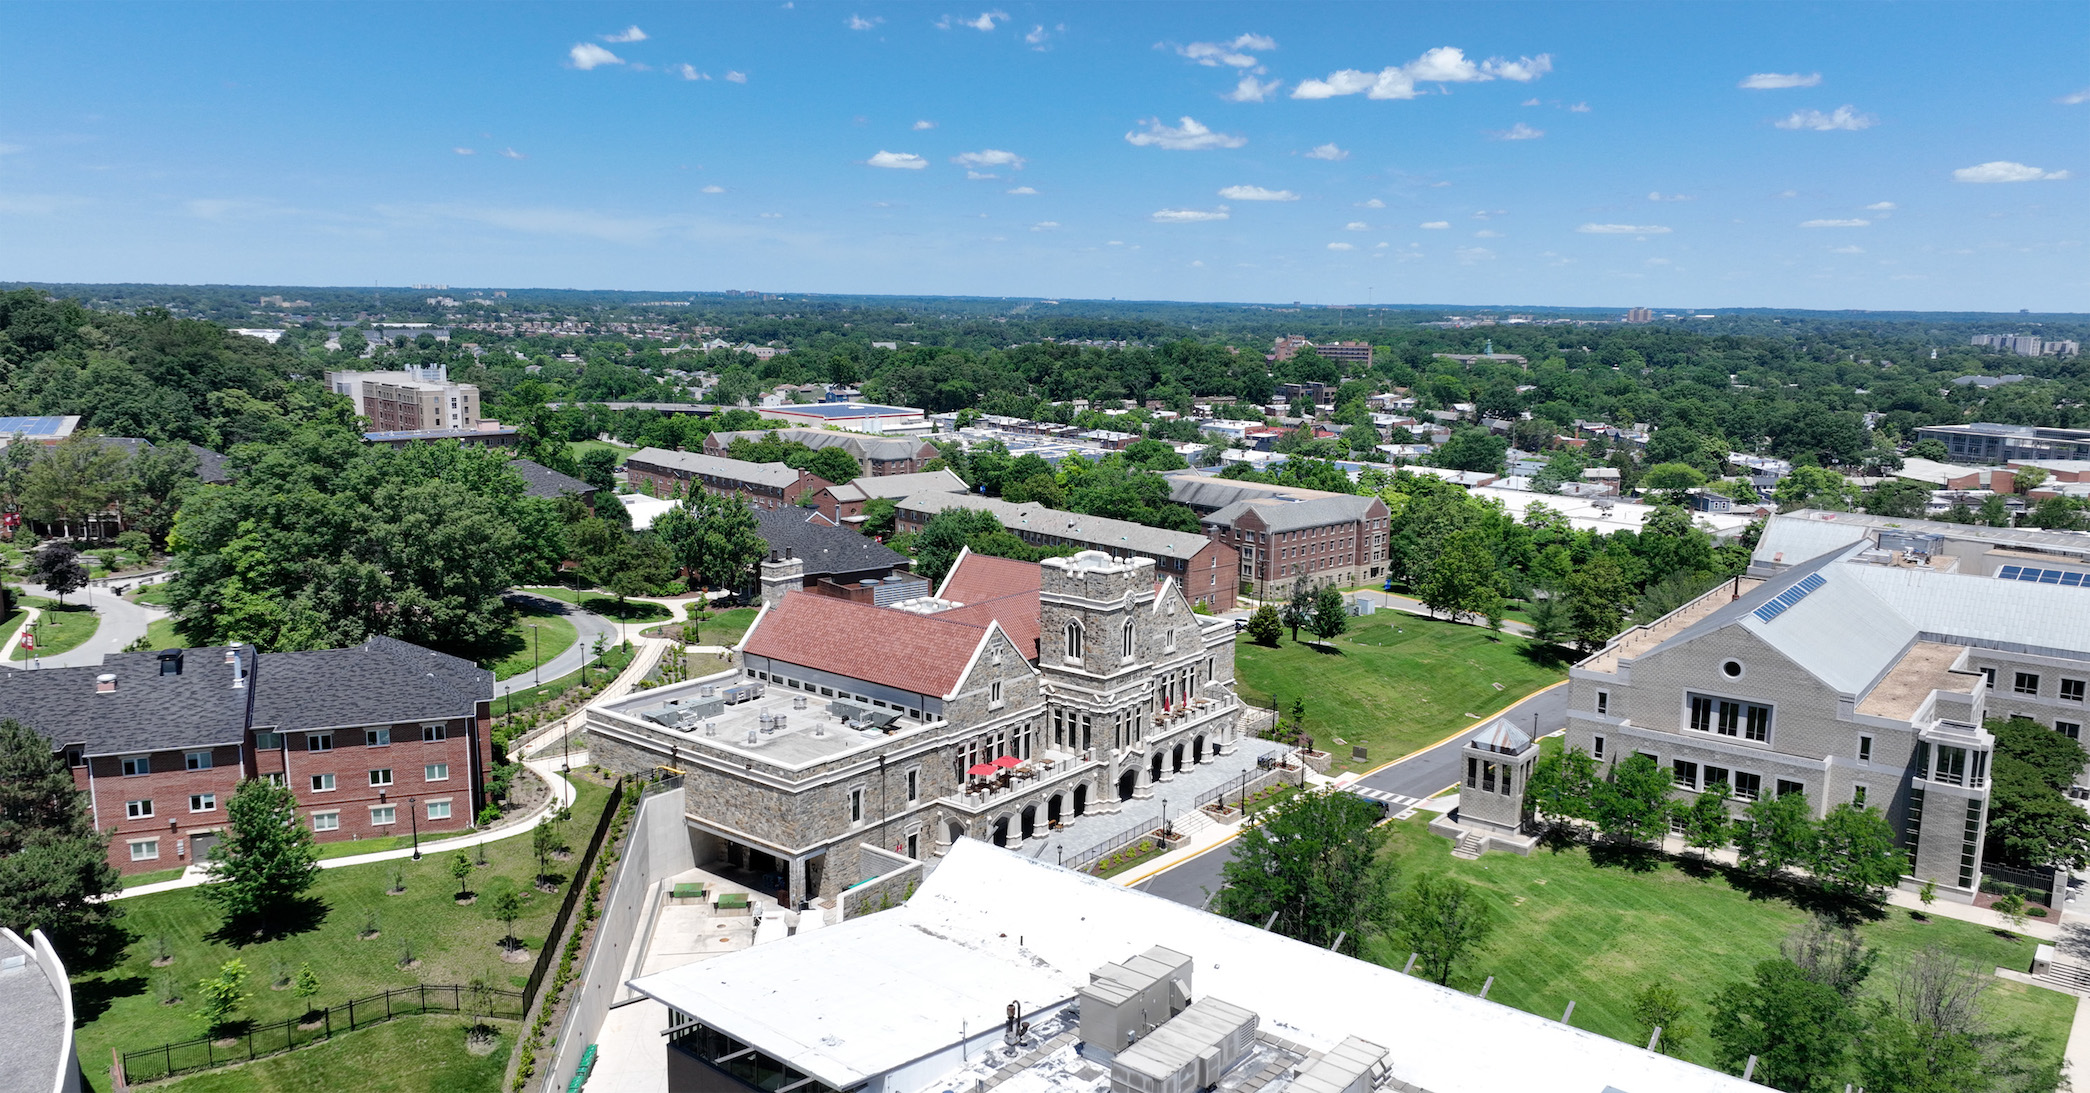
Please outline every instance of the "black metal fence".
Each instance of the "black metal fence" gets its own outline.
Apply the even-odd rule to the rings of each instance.
[[[545,979],[553,966],[559,945],[601,847],[605,840],[623,800],[627,779],[620,777],[613,787],[611,795],[573,875],[557,915],[545,937],[523,993],[523,1008],[525,1012],[536,999]]]
[[[399,1016],[435,1013],[468,1013],[508,1019],[521,1019],[525,1008],[524,992],[504,988],[449,985],[421,985],[391,990],[313,1012],[307,1016],[263,1024],[245,1024],[222,1038],[205,1037],[122,1053],[117,1060],[119,1087],[261,1058],[323,1041],[335,1034],[369,1026]]]
[[[1295,760],[1296,748],[1259,756],[1257,772],[1245,772],[1232,784],[1208,791],[1198,796],[1192,807],[1200,809],[1213,804],[1224,804],[1228,807],[1239,807],[1245,798],[1271,786],[1297,779],[1298,769],[1290,766]]]
[[[1090,869],[1098,862],[1110,854],[1154,834],[1160,827],[1160,823],[1150,822],[1131,827],[1103,843],[1085,850],[1078,855],[1061,860],[1059,864],[1067,868],[1084,871]]]

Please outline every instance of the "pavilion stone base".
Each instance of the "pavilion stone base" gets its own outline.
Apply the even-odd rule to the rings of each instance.
[[[1470,836],[1477,836],[1480,842],[1476,852],[1504,851],[1527,857],[1538,844],[1539,836],[1515,831],[1482,822],[1462,822],[1455,810],[1432,820],[1428,826],[1429,832],[1450,839],[1455,847]]]

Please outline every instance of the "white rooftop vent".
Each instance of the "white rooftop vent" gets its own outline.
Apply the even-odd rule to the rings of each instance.
[[[96,681],[96,693],[114,693],[117,688],[117,677],[111,673],[104,673],[97,676]]]

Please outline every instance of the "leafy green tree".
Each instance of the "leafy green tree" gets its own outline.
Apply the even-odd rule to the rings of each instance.
[[[2024,867],[2054,866],[2080,869],[2090,864],[2090,816],[2065,794],[2089,757],[2078,743],[2030,719],[2014,718],[1986,725],[1997,740],[1993,755],[1989,820],[1985,836],[1986,854],[1992,860]]]
[[[467,881],[473,869],[472,865],[467,855],[460,851],[454,855],[449,867],[449,871],[452,876],[460,885],[458,900],[462,901],[469,896]]]
[[[1422,976],[1442,985],[1447,984],[1458,962],[1485,946],[1496,925],[1496,913],[1472,884],[1449,876],[1426,874],[1418,877],[1395,903],[1394,942],[1417,954],[1417,969]]]
[[[1859,1082],[1867,1089],[1913,1093],[2028,1093],[2062,1088],[2057,1064],[2045,1060],[2052,1055],[2020,1028],[1997,1028],[1983,997],[1996,980],[1969,962],[1931,945],[1901,965],[1891,991],[1870,1003],[1865,1034],[1859,1038],[1856,1059]]]
[[[26,471],[19,500],[24,515],[34,521],[58,525],[73,532],[85,531],[81,524],[83,517],[104,511],[124,495],[127,455],[91,431],[81,430],[46,450]]]
[[[1558,644],[1570,635],[1568,614],[1562,601],[1555,596],[1535,596],[1527,613],[1531,639],[1542,644]]]
[[[245,989],[248,972],[242,960],[235,958],[224,963],[215,976],[198,981],[199,1003],[197,1015],[208,1035],[216,1033],[232,1022],[235,1015],[252,997]]]
[[[1862,500],[1862,510],[1869,514],[1907,519],[1921,518],[1926,514],[1931,495],[1930,487],[1922,483],[1897,478],[1881,482],[1865,494]]]
[[[300,1000],[308,1000],[316,996],[321,988],[321,982],[308,961],[300,964],[294,980],[293,989],[294,997]],[[311,1008],[308,1001],[308,1014]]]
[[[1818,824],[1810,869],[1824,889],[1847,897],[1875,899],[1898,883],[1906,857],[1895,846],[1893,828],[1878,810],[1845,803],[1832,808]]]
[[[1842,1088],[1852,1041],[1860,1022],[1849,1000],[1834,989],[1812,979],[1791,961],[1780,958],[1758,962],[1750,980],[1724,988],[1713,1000],[1711,1033],[1719,1066],[1730,1073],[1740,1074],[1749,1056],[1757,1057],[1754,1081],[1790,1093],[1831,1093]]]
[[[56,595],[62,604],[64,596],[85,587],[89,580],[89,572],[81,562],[79,552],[70,543],[58,542],[47,545],[37,552],[32,561],[31,572],[37,581]]]
[[[1225,884],[1213,902],[1216,914],[1261,926],[1275,913],[1273,931],[1324,949],[1344,934],[1347,951],[1361,951],[1369,938],[1385,935],[1394,922],[1395,860],[1379,853],[1392,831],[1378,824],[1383,815],[1377,804],[1354,794],[1312,789],[1252,817],[1224,868]]]
[[[1804,794],[1789,793],[1781,796],[1764,796],[1748,805],[1732,829],[1743,867],[1771,876],[1788,867],[1803,865],[1815,860],[1817,835]]]
[[[917,560],[913,571],[928,579],[933,586],[940,584],[970,539],[1006,530],[992,513],[975,509],[953,508],[935,514],[913,539],[911,546]]]
[[[1487,615],[1500,612],[1502,601],[1496,586],[1498,563],[1489,545],[1489,533],[1482,528],[1474,527],[1455,532],[1444,541],[1443,548],[1429,568],[1418,589],[1418,596],[1432,612],[1443,611],[1455,619],[1471,615]]]
[[[1707,482],[1707,474],[1685,463],[1660,463],[1649,468],[1640,483],[1643,489],[1673,491],[1685,491],[1704,486]]]
[[[1843,476],[1818,466],[1796,466],[1792,472],[1780,480],[1774,490],[1773,495],[1783,511],[1811,508],[1835,511],[1849,511],[1855,505],[1856,493]]]
[[[523,904],[521,895],[511,887],[505,887],[495,895],[489,910],[492,916],[503,923],[504,933],[500,941],[503,948],[512,951],[520,945],[519,939],[514,937],[514,923],[521,915]]]
[[[1937,462],[1948,462],[1950,457],[1945,444],[1941,441],[1934,439],[1924,439],[1916,442],[1909,450],[1908,456],[1925,459]]]
[[[1671,771],[1661,767],[1650,757],[1637,753],[1613,765],[1608,778],[1596,784],[1593,795],[1594,817],[1606,838],[1635,845],[1660,838],[1667,831],[1670,808]]]
[[[1632,1013],[1642,1037],[1653,1037],[1657,1028],[1661,1032],[1655,1048],[1664,1055],[1679,1056],[1698,1031],[1688,1018],[1689,1007],[1680,992],[1670,983],[1657,981],[1646,984],[1632,996]]]
[[[592,448],[583,452],[576,461],[579,471],[578,477],[589,485],[605,493],[614,492],[616,485],[617,453],[605,448]]]
[[[837,447],[816,449],[805,462],[803,469],[835,485],[846,484],[862,474],[861,465],[844,449]]]
[[[1508,438],[1491,435],[1486,429],[1462,426],[1455,429],[1450,438],[1433,453],[1431,458],[1434,465],[1451,469],[1490,474],[1501,474],[1508,446]]]
[[[1282,635],[1282,623],[1274,606],[1265,602],[1251,615],[1246,627],[1246,633],[1250,640],[1258,644],[1270,647],[1276,647]]]
[[[1310,625],[1313,618],[1316,602],[1314,590],[1302,579],[1294,582],[1289,598],[1281,610],[1282,621],[1291,631],[1292,640],[1297,642],[1299,628]]]
[[[1323,584],[1315,594],[1315,607],[1309,626],[1313,635],[1325,642],[1347,631],[1349,624],[1349,615],[1341,591],[1332,584]]]
[[[211,881],[202,888],[202,896],[220,909],[230,924],[266,926],[277,921],[299,901],[318,877],[317,852],[311,831],[298,821],[295,798],[289,788],[258,779],[242,780],[227,805],[227,825],[209,864]]]
[[[1171,445],[1158,440],[1141,440],[1128,445],[1122,452],[1126,460],[1148,471],[1161,472],[1185,469],[1187,464]]]
[[[126,468],[124,515],[130,528],[146,537],[149,543],[164,543],[172,531],[179,508],[199,486],[196,476],[198,458],[187,446],[170,443],[148,447],[129,458]]]
[[[768,546],[759,533],[759,522],[743,497],[701,491],[657,517],[652,531],[666,548],[675,565],[682,569],[689,586],[740,590],[750,586]],[[841,449],[822,449],[839,453]]]
[[[1568,580],[1566,602],[1571,630],[1579,649],[1587,653],[1601,647],[1622,629],[1626,607],[1632,599],[1632,588],[1610,556],[1598,556],[1571,574]]]
[[[1727,804],[1731,792],[1727,782],[1716,782],[1698,794],[1677,813],[1682,828],[1685,845],[1700,852],[1702,859],[1730,842],[1732,825]]]
[[[880,541],[888,540],[895,534],[897,501],[890,498],[875,498],[866,502],[860,514],[865,519],[861,527],[862,533]]]
[[[1599,763],[1587,752],[1579,748],[1569,748],[1561,752],[1542,756],[1535,764],[1526,788],[1527,799],[1540,814],[1555,824],[1565,820],[1594,818],[1598,788],[1601,776]]]
[[[559,848],[560,839],[558,833],[552,824],[547,820],[536,825],[532,830],[532,851],[537,860],[538,868],[537,876],[542,879],[548,876],[550,872],[549,863],[551,854]]]
[[[118,904],[100,898],[120,889],[120,876],[109,864],[107,838],[95,830],[86,793],[78,789],[64,758],[43,736],[11,719],[0,720],[0,922],[23,936],[41,928],[69,962],[86,961],[117,940]]]

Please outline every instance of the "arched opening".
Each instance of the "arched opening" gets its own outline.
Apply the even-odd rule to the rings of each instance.
[[[1088,795],[1088,787],[1084,784],[1075,786],[1073,794],[1073,815],[1078,816],[1085,815]]]
[[[1125,801],[1133,799],[1137,788],[1137,780],[1138,774],[1136,770],[1128,770],[1118,779],[1118,800]]]
[[[1192,758],[1194,763],[1203,763],[1205,756],[1205,737],[1201,734],[1194,737],[1192,743]]]
[[[1057,824],[1063,819],[1063,795],[1055,794],[1049,800],[1047,804],[1047,824]]]
[[[1157,783],[1161,781],[1164,768],[1165,754],[1158,752],[1152,756],[1150,767],[1151,773],[1150,781]]]
[[[1178,774],[1184,770],[1185,744],[1177,743],[1172,750],[1172,770]]]
[[[1005,816],[995,820],[992,832],[992,843],[998,847],[1007,847],[1009,840],[1009,818]]]
[[[952,844],[966,836],[966,829],[964,825],[954,820],[947,823],[947,841]]]
[[[1021,837],[1026,840],[1032,838],[1036,829],[1036,822],[1037,810],[1035,804],[1024,807],[1020,815],[1020,829]]]
[[[1066,652],[1065,656],[1071,659],[1080,660],[1083,656],[1083,632],[1079,622],[1070,622],[1065,626],[1064,635]]]
[[[1131,660],[1134,655],[1134,628],[1132,622],[1128,621],[1123,624],[1122,633],[1122,642],[1121,657],[1126,660]]]

